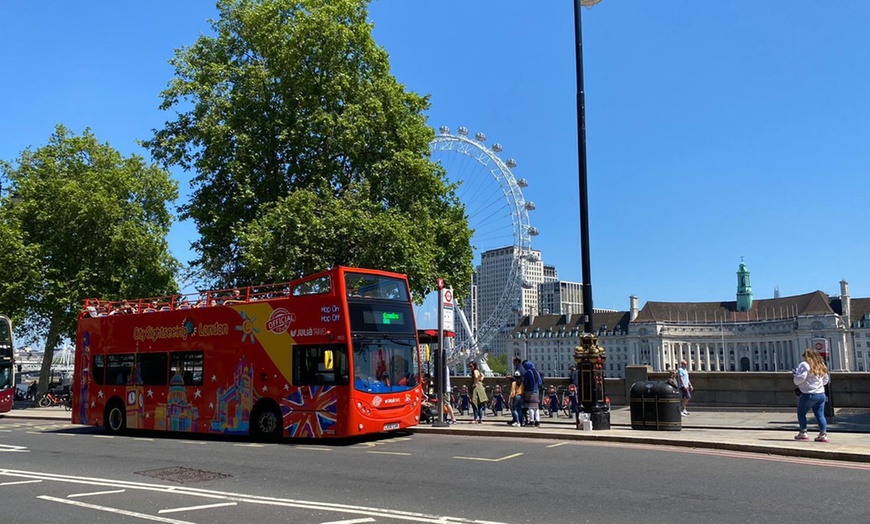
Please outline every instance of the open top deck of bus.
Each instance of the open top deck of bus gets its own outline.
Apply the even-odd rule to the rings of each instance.
[[[333,294],[344,288],[348,297],[356,297],[407,301],[409,298],[408,289],[396,284],[395,277],[405,281],[405,275],[375,270],[363,270],[342,266],[297,280],[279,283],[201,291],[190,293],[117,300],[105,300],[98,298],[86,298],[81,315],[95,317],[156,312],[208,307],[220,305],[232,305],[273,299],[323,294]],[[344,286],[337,285],[332,278],[340,272],[351,276]]]

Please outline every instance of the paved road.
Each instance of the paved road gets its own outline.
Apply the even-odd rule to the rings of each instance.
[[[275,445],[254,444],[243,439],[136,433],[115,438],[97,429],[72,425],[61,417],[53,419],[0,418],[0,445],[6,450],[0,470],[0,499],[19,502],[0,517],[16,522],[144,522],[202,523],[251,521],[315,523],[484,522],[670,522],[859,522],[867,513],[863,500],[870,483],[870,464],[863,464],[641,443],[558,438],[556,424],[522,430],[505,426],[512,438],[481,438],[463,433],[463,425],[451,427],[451,436],[423,433],[392,434],[345,442],[293,442]],[[490,420],[475,429],[497,435],[500,428]]]

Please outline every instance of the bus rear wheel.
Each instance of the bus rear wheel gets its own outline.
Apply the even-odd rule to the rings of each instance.
[[[122,433],[126,428],[126,412],[121,402],[116,400],[117,401],[110,402],[106,409],[104,420],[104,425],[107,432],[116,435]]]
[[[251,416],[250,423],[250,434],[255,440],[268,441],[275,441],[281,438],[283,432],[282,421],[282,417],[276,406],[264,405],[260,405],[255,408]]]

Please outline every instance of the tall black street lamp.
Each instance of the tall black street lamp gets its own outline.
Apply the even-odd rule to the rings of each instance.
[[[581,235],[582,293],[584,320],[584,329],[578,345],[574,351],[574,358],[577,363],[579,374],[579,398],[585,413],[589,413],[593,430],[610,430],[610,415],[606,408],[604,385],[604,364],[606,357],[604,349],[598,345],[598,339],[593,330],[593,304],[592,295],[588,209],[586,146],[585,103],[583,72],[582,33],[581,13],[582,7],[591,7],[601,0],[574,0],[576,59],[578,144],[579,190]]]
[[[578,146],[579,185],[581,258],[582,272],[582,294],[584,318],[584,332],[593,334],[593,302],[592,295],[588,206],[585,107],[585,95],[584,88],[581,15],[582,7],[590,8],[601,0],[574,0],[574,23],[576,52],[575,56],[576,62]]]

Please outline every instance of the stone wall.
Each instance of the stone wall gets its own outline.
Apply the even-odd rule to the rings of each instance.
[[[691,380],[695,389],[691,405],[713,407],[771,407],[788,408],[796,405],[791,371],[781,372],[691,372]],[[865,408],[870,406],[870,372],[833,372],[831,376],[833,403],[836,408],[855,407]],[[644,366],[629,366],[626,370],[626,379],[605,379],[605,392],[614,406],[627,406],[629,402],[629,391],[632,384],[637,381],[654,380],[667,380],[668,374],[664,372],[653,372]],[[489,377],[484,380],[488,391],[496,384],[500,385],[506,399],[510,390],[510,380],[506,377]],[[552,384],[559,388],[568,384],[568,378],[544,378],[545,387]],[[470,384],[469,377],[451,377],[452,387],[457,388]]]

